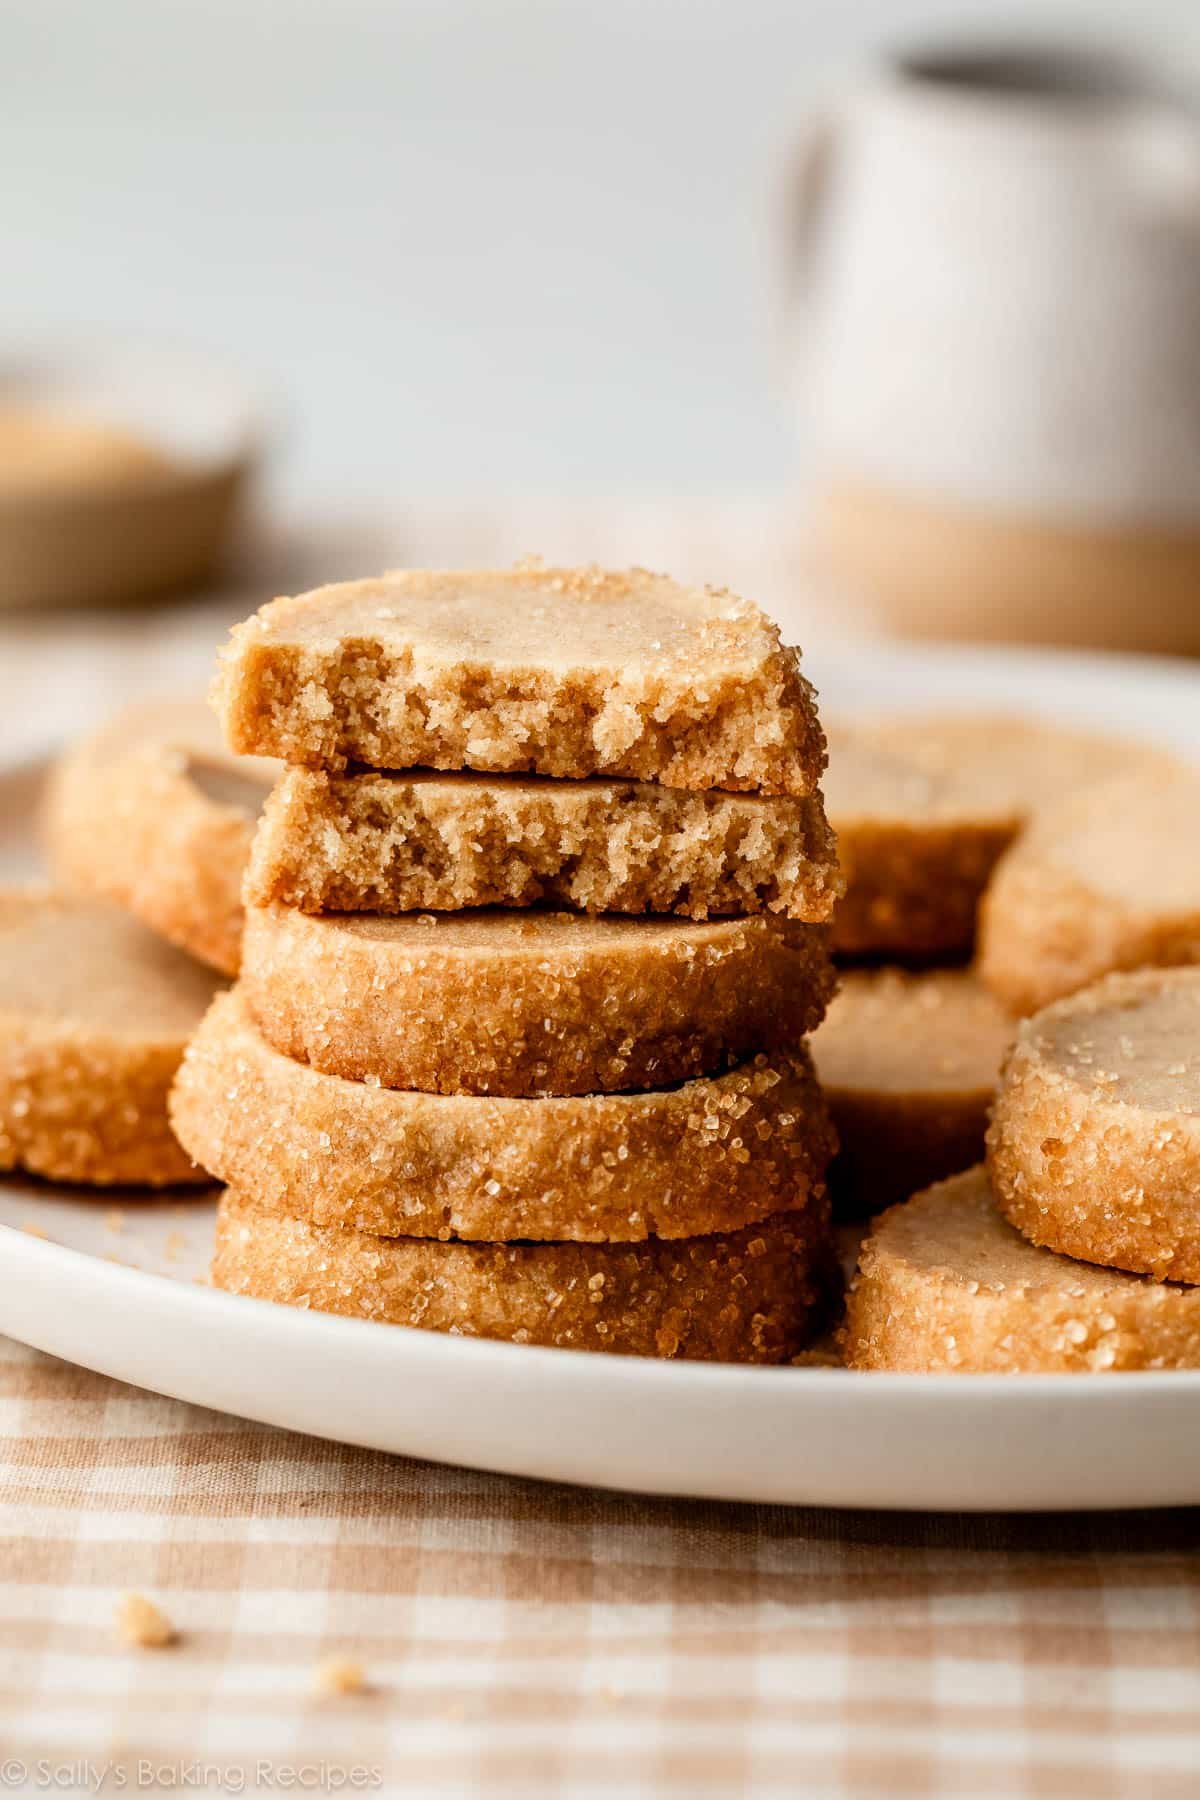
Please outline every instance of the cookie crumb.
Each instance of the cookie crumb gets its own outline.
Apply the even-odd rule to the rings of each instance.
[[[131,1647],[146,1649],[161,1649],[173,1643],[177,1635],[173,1626],[160,1609],[141,1594],[125,1593],[117,1607],[116,1626],[119,1637]]]
[[[344,1657],[330,1657],[321,1662],[317,1667],[314,1678],[314,1688],[317,1693],[329,1696],[360,1694],[365,1691],[368,1685],[363,1668],[356,1660]]]

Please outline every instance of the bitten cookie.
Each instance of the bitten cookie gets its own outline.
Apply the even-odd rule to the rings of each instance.
[[[1114,975],[1024,1021],[1006,1064],[988,1135],[988,1161],[997,1203],[1010,1221],[1035,1243],[1093,1262],[1181,1281],[1200,1282],[1200,969],[1150,970]]]
[[[373,772],[337,777],[314,770],[289,769],[270,798],[256,837],[245,893],[254,904],[282,903],[311,912],[354,911],[385,913],[548,904],[596,913],[679,913],[692,918],[769,912],[810,921],[827,920],[841,889],[833,840],[819,793],[801,798],[690,791],[654,783],[593,778],[565,783],[539,777]]]
[[[329,1074],[427,1092],[510,1095],[581,1094],[667,1085],[728,1067],[755,1053],[798,1044],[821,1020],[835,982],[822,928],[756,918],[705,922],[496,911],[380,917],[352,914],[312,916],[277,906],[248,909],[241,991],[264,1035],[279,1052]]]
[[[969,970],[937,970],[917,975],[886,969],[845,973],[826,1020],[812,1041],[813,1057],[841,1145],[829,1176],[837,1209],[854,1217],[877,1212],[982,1158],[987,1115],[1005,1051],[1017,1027]]]
[[[1135,772],[1110,780],[1046,812],[998,864],[980,915],[980,971],[988,986],[1015,1012],[1030,1013],[1112,971],[1148,964],[1175,965],[1200,961],[1200,847],[1196,822],[1200,814],[1200,772],[1177,765]]]
[[[834,912],[832,945],[836,953],[952,958],[969,953],[975,939],[977,905],[997,861],[1041,805],[1131,763],[1165,763],[1169,758],[1117,739],[1008,717],[899,718],[879,723],[846,722],[830,728],[830,765],[825,784],[827,809],[836,837],[847,893]]]
[[[216,1000],[188,1048],[172,1097],[172,1121],[182,1142],[204,1167],[272,1211],[380,1235],[590,1241],[674,1237],[737,1229],[774,1212],[824,1201],[824,1172],[834,1148],[833,1132],[805,1051],[758,1058],[718,1078],[692,1081],[666,1091],[526,1099],[402,1092],[324,1074],[281,1055],[265,1041],[236,990]]]
[[[844,1332],[849,1366],[860,1369],[920,1372],[1089,1372],[1200,1367],[1200,1291],[1083,1264],[1030,1244],[1002,1218],[993,1203],[985,1170],[977,1167],[930,1189],[882,1216],[861,1249],[859,1274],[850,1295]]]
[[[163,702],[132,706],[67,752],[51,774],[42,828],[51,865],[63,884],[113,900],[170,942],[225,973],[237,973],[242,929],[241,885],[258,812],[276,772],[274,765],[229,755],[210,709],[197,702]]]
[[[725,591],[684,586],[645,571],[552,568],[535,561],[504,571],[405,571],[276,600],[235,629],[222,657],[214,696],[231,748],[337,770],[352,762],[380,769],[432,768],[535,773],[559,777],[617,775],[687,788],[722,788],[804,796],[817,790],[825,749],[811,687],[800,673],[798,655],[781,644],[778,629],[757,607]]]
[[[812,1334],[824,1304],[830,1259],[827,1224],[819,1209],[811,1215],[787,1214],[737,1233],[640,1244],[470,1244],[406,1238],[380,1238],[270,1215],[229,1190],[219,1209],[212,1282],[229,1292],[376,1321],[530,1344],[692,1360],[780,1363],[789,1359]]]
[[[187,1039],[213,995],[216,980],[207,971],[142,928],[123,911],[100,902],[31,891],[0,890],[0,1170],[20,1169],[65,1182],[156,1186],[204,1180],[172,1134],[167,1117],[167,1095]]]

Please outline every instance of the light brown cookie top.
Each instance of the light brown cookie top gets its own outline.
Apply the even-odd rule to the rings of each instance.
[[[820,1022],[835,982],[822,928],[760,917],[709,921],[489,910],[454,913],[308,915],[276,906],[248,909],[241,992],[267,1039],[286,1056],[351,1079],[442,1093],[577,1094],[663,1086],[726,1068],[762,1050],[794,1046]]]
[[[812,1042],[814,1060],[842,1146],[829,1175],[836,1206],[856,1217],[876,1212],[981,1159],[989,1107],[1005,1051],[1017,1027],[970,970],[937,970],[916,974],[886,969],[843,972],[839,991]]]
[[[982,1096],[993,1092],[1005,1051],[1017,1027],[969,969],[940,969],[917,973],[885,968],[846,971],[812,1048],[824,1087],[834,1090],[911,1097],[935,1094]]]
[[[8,1017],[51,1022],[143,1042],[176,1044],[194,1028],[218,985],[209,972],[127,919],[119,909],[83,899],[32,889],[0,889],[0,1007]]]
[[[1149,970],[1113,975],[1025,1020],[1005,1066],[988,1136],[989,1163],[998,1206],[1033,1241],[1087,1260],[1170,1279],[1200,1281],[1200,969]]]
[[[1128,768],[1131,762],[1169,765],[1172,758],[1143,744],[1087,729],[1048,724],[1032,718],[986,713],[956,715],[916,714],[871,721],[841,721],[836,728],[845,763],[836,802],[838,812],[858,818],[1007,824],[1016,831],[1050,800]],[[831,769],[830,787],[839,780],[837,769]]]
[[[724,1075],[652,1092],[527,1099],[398,1091],[326,1074],[282,1056],[266,1042],[237,991],[218,997],[190,1044],[172,1096],[172,1120],[182,1142],[204,1167],[272,1211],[383,1235],[485,1239],[636,1240],[649,1236],[680,1237],[738,1228],[773,1212],[821,1203],[834,1136],[805,1051],[759,1057]]]
[[[216,983],[210,973],[152,935],[116,907],[32,890],[0,891],[0,1166],[81,1183],[159,1185],[198,1179],[193,1166],[172,1135],[167,1120],[167,1094],[186,1041],[212,997]]]
[[[872,722],[846,721],[830,729],[830,765],[825,781],[827,811],[836,835],[847,891],[833,918],[834,948],[848,954],[955,955],[968,953],[974,940],[976,907],[998,859],[1043,805],[1117,770],[1169,763],[1161,753],[1113,737],[1003,716],[917,716]]]
[[[504,571],[404,571],[277,600],[235,629],[222,655],[214,696],[231,747],[339,770],[349,761],[387,770],[426,767],[573,777],[610,773],[690,788],[714,787],[805,795],[817,788],[825,753],[811,689],[774,625],[757,607],[722,590],[687,587],[641,570],[563,569],[532,562]]]
[[[980,969],[988,985],[1015,1012],[1031,1012],[1109,972],[1149,964],[1169,965],[1200,961],[1200,844],[1195,833],[1200,799],[1200,770],[1165,764],[1110,779],[1045,811],[998,865],[980,915]]]
[[[1200,1291],[1090,1266],[1032,1245],[1001,1217],[993,1202],[985,1170],[979,1166],[930,1189],[883,1215],[861,1247],[859,1273],[849,1298],[845,1336],[848,1364],[859,1369],[932,1372],[1098,1372],[1114,1370],[1191,1368],[1200,1366]]]
[[[172,943],[224,973],[237,972],[242,930],[241,884],[259,809],[279,768],[274,763],[235,757],[225,748],[210,709],[199,701],[136,703],[70,749],[52,771],[42,818],[48,856],[57,877],[68,886],[113,900]]]
[[[553,1347],[695,1360],[781,1363],[796,1354],[822,1320],[831,1260],[826,1219],[819,1213],[781,1215],[736,1233],[633,1244],[500,1244],[375,1237],[272,1215],[229,1190],[219,1208],[212,1278],[217,1288],[262,1299],[387,1323]]]
[[[312,912],[355,911],[394,913],[490,906],[559,905],[594,912],[676,912],[692,918],[770,912],[812,921],[827,920],[841,891],[834,844],[819,793],[800,798],[692,790],[598,777],[568,782],[539,777],[424,772],[333,776],[321,771],[289,769],[269,799],[254,844],[244,895],[257,905],[277,901]]]

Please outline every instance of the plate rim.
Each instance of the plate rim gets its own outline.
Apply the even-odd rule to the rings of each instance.
[[[64,1257],[76,1265],[92,1265],[92,1278],[137,1295],[151,1282],[160,1299],[167,1296],[196,1317],[240,1316],[248,1305],[282,1337],[377,1345],[379,1357],[389,1356],[388,1346],[398,1342],[433,1356],[486,1359],[533,1372],[566,1369],[570,1362],[602,1375],[667,1389],[683,1375],[694,1385],[733,1391],[751,1381],[778,1381],[785,1376],[832,1388],[858,1388],[864,1380],[880,1378],[903,1391],[927,1396],[932,1392],[959,1391],[965,1381],[994,1400],[1024,1392],[1032,1380],[1050,1398],[1102,1397],[1170,1384],[1172,1389],[1200,1389],[1200,1369],[1114,1372],[1062,1373],[920,1372],[693,1361],[514,1343],[467,1334],[433,1331],[397,1324],[379,1332],[378,1322],[285,1305],[96,1256],[88,1251],[41,1237],[7,1221],[0,1221],[0,1251],[18,1259],[27,1254],[34,1273]],[[97,1190],[96,1205],[106,1205],[105,1190]]]

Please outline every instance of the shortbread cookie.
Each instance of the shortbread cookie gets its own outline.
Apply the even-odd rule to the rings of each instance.
[[[880,723],[843,723],[830,730],[830,766],[825,784],[827,811],[836,834],[846,893],[833,915],[833,947],[838,953],[951,958],[969,953],[975,938],[977,905],[997,860],[1040,807],[1089,782],[1135,763],[1167,761],[1156,752],[1115,739],[1009,717],[898,718]]]
[[[226,973],[237,973],[242,931],[241,885],[258,811],[276,772],[275,765],[232,756],[224,747],[212,711],[200,702],[136,704],[72,748],[52,773],[43,821],[48,856],[58,878],[69,886],[113,900],[171,942]]]
[[[1076,1372],[1200,1367],[1200,1291],[1079,1263],[1028,1243],[995,1209],[984,1168],[976,1167],[932,1188],[883,1215],[861,1249],[859,1274],[849,1297],[844,1336],[848,1365],[859,1369],[941,1373]]]
[[[531,562],[506,571],[403,571],[276,600],[236,629],[223,653],[214,696],[231,748],[339,770],[351,761],[382,769],[430,768],[532,773],[575,778],[608,773],[688,788],[722,788],[804,796],[816,790],[824,763],[824,743],[810,686],[800,673],[798,654],[781,646],[778,629],[757,607],[723,590],[687,587],[641,570],[562,569]]]
[[[1005,1052],[1016,1025],[968,970],[939,970],[916,974],[888,969],[845,973],[826,1020],[811,1044],[814,1060],[841,1145],[829,1176],[838,1209],[857,1217],[877,1212],[982,1158],[987,1115]]]
[[[229,1190],[220,1204],[212,1279],[219,1288],[253,1297],[376,1321],[537,1345],[694,1360],[780,1363],[798,1351],[820,1321],[830,1257],[824,1214],[788,1213],[735,1233],[639,1244],[473,1243],[372,1236],[271,1215]]]
[[[761,1057],[721,1077],[648,1093],[524,1099],[400,1092],[319,1072],[275,1052],[255,1026],[239,993],[219,996],[189,1047],[171,1100],[174,1129],[198,1162],[252,1200],[280,1213],[382,1235],[511,1239],[632,1240],[738,1229],[775,1211],[809,1206],[824,1198],[824,1171],[835,1146],[831,1126],[805,1051]]]
[[[308,915],[276,906],[249,909],[241,990],[265,1037],[283,1054],[331,1074],[426,1092],[510,1095],[577,1094],[662,1086],[720,1070],[757,1052],[797,1045],[822,1019],[835,982],[822,927],[759,918],[707,921],[494,911],[378,917],[361,914]]]
[[[1173,965],[1200,962],[1200,771],[1178,765],[1139,771],[1107,781],[1044,813],[997,866],[980,915],[980,971],[989,986],[1014,1012],[1030,1013],[1112,971],[1148,964]]]
[[[827,920],[841,890],[834,843],[819,793],[801,798],[694,791],[603,777],[565,783],[540,777],[423,772],[342,776],[292,768],[272,794],[257,835],[245,892],[258,905],[276,901],[308,911],[402,912],[548,904],[601,913],[679,913],[693,918],[770,912],[808,921]]]
[[[19,1168],[61,1181],[95,1184],[163,1185],[204,1179],[171,1133],[166,1098],[187,1038],[202,1016],[217,984],[210,973],[145,930],[121,910],[101,902],[12,889],[0,892],[0,1170]]]
[[[1200,1284],[1200,969],[1146,970],[1109,977],[1024,1021],[1006,1064],[988,1135],[989,1167],[999,1209],[1033,1242],[1088,1261]]]

